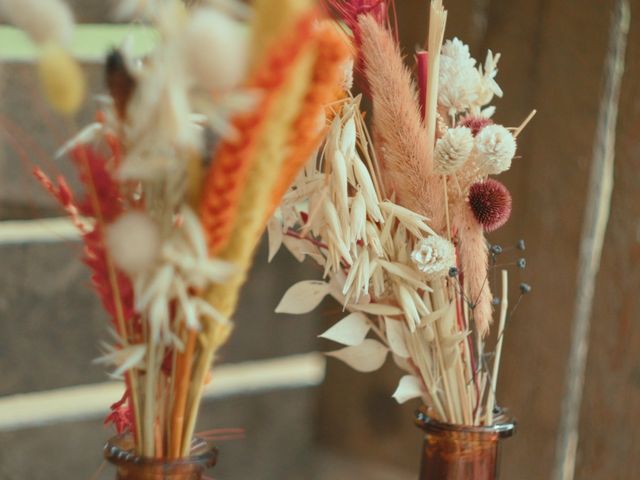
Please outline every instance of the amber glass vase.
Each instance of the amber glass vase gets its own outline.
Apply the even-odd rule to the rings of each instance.
[[[416,424],[425,432],[419,480],[497,480],[499,473],[499,460],[500,440],[511,436],[515,431],[515,422],[502,412],[494,416],[494,424],[490,426],[466,426],[443,423],[434,419],[426,408],[421,408],[416,415]]]
[[[215,465],[217,458],[217,450],[204,440],[195,439],[193,443],[190,457],[175,460],[159,459],[150,459],[138,456],[134,453],[133,444],[129,436],[116,436],[109,440],[105,446],[104,455],[106,460],[116,467],[116,480],[201,480],[205,471]]]

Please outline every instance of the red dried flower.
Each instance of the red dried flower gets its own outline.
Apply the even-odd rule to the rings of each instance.
[[[490,125],[494,123],[490,118],[485,117],[468,115],[459,120],[459,125],[461,126],[469,128],[474,136],[475,136],[486,126]]]
[[[122,212],[124,208],[118,184],[107,167],[107,159],[91,147],[84,145],[77,145],[69,154],[77,165],[80,179],[86,188],[87,194],[83,200],[77,205],[82,214],[89,217],[100,218],[106,223],[110,223]]]
[[[112,404],[110,408],[111,412],[104,420],[104,425],[113,424],[118,434],[134,431],[134,421],[133,412],[129,403],[130,397],[130,391],[127,389],[122,397],[119,401]]]
[[[499,228],[505,224],[510,216],[512,208],[512,200],[511,195],[507,188],[501,183],[493,179],[487,179],[487,180],[473,184],[470,188],[468,199],[470,207],[476,220],[481,224],[486,232],[491,232]]]

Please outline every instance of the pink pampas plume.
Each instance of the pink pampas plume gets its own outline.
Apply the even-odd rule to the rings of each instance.
[[[458,202],[453,212],[453,225],[458,235],[458,249],[464,292],[473,311],[472,316],[480,336],[485,338],[492,320],[492,308],[491,301],[492,297],[487,279],[488,265],[488,247],[484,237],[482,225],[475,219],[474,215],[467,202]]]
[[[381,142],[380,150],[383,156],[381,162],[386,185],[393,185],[398,203],[429,218],[431,227],[440,232],[444,227],[444,217],[443,184],[440,177],[432,174],[432,162],[427,153],[427,138],[421,119],[416,91],[411,79],[410,73],[404,65],[400,51],[390,32],[369,15],[362,15],[359,20],[366,77],[369,83],[373,105],[373,126],[376,139]],[[388,197],[392,193],[387,191]]]

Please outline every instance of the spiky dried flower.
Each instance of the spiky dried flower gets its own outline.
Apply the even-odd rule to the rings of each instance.
[[[509,191],[503,184],[496,180],[492,179],[487,180],[473,184],[470,189],[468,198],[469,204],[475,218],[483,227],[486,232],[491,232],[503,226],[509,218],[512,210],[512,199]]]
[[[434,172],[438,174],[450,174],[454,172],[463,165],[469,156],[473,148],[474,142],[471,129],[464,127],[455,127],[447,130],[442,138],[437,141],[435,148],[435,155]]]
[[[516,141],[513,135],[504,126],[495,124],[484,127],[477,136],[475,142],[476,150],[478,153],[476,160],[478,167],[482,173],[486,175],[502,173],[511,167],[511,163],[516,151]]]
[[[449,268],[455,266],[455,248],[451,242],[439,236],[432,235],[421,240],[416,246],[411,255],[411,259],[416,265],[419,270],[430,275],[435,275],[449,270]]]

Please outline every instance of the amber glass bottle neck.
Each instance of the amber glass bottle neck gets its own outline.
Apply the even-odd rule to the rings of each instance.
[[[173,460],[165,459],[151,459],[138,456],[133,450],[130,438],[123,436],[118,436],[111,439],[105,446],[105,459],[116,467],[116,480],[201,480],[206,470],[214,466],[217,459],[217,450],[205,441],[195,441],[190,457]]]
[[[473,426],[453,425],[440,422],[429,416],[427,410],[424,409],[418,412],[416,424],[425,432],[419,480],[494,480],[498,478],[500,439],[513,435],[515,423],[503,416],[497,418],[498,422],[490,426]]]

